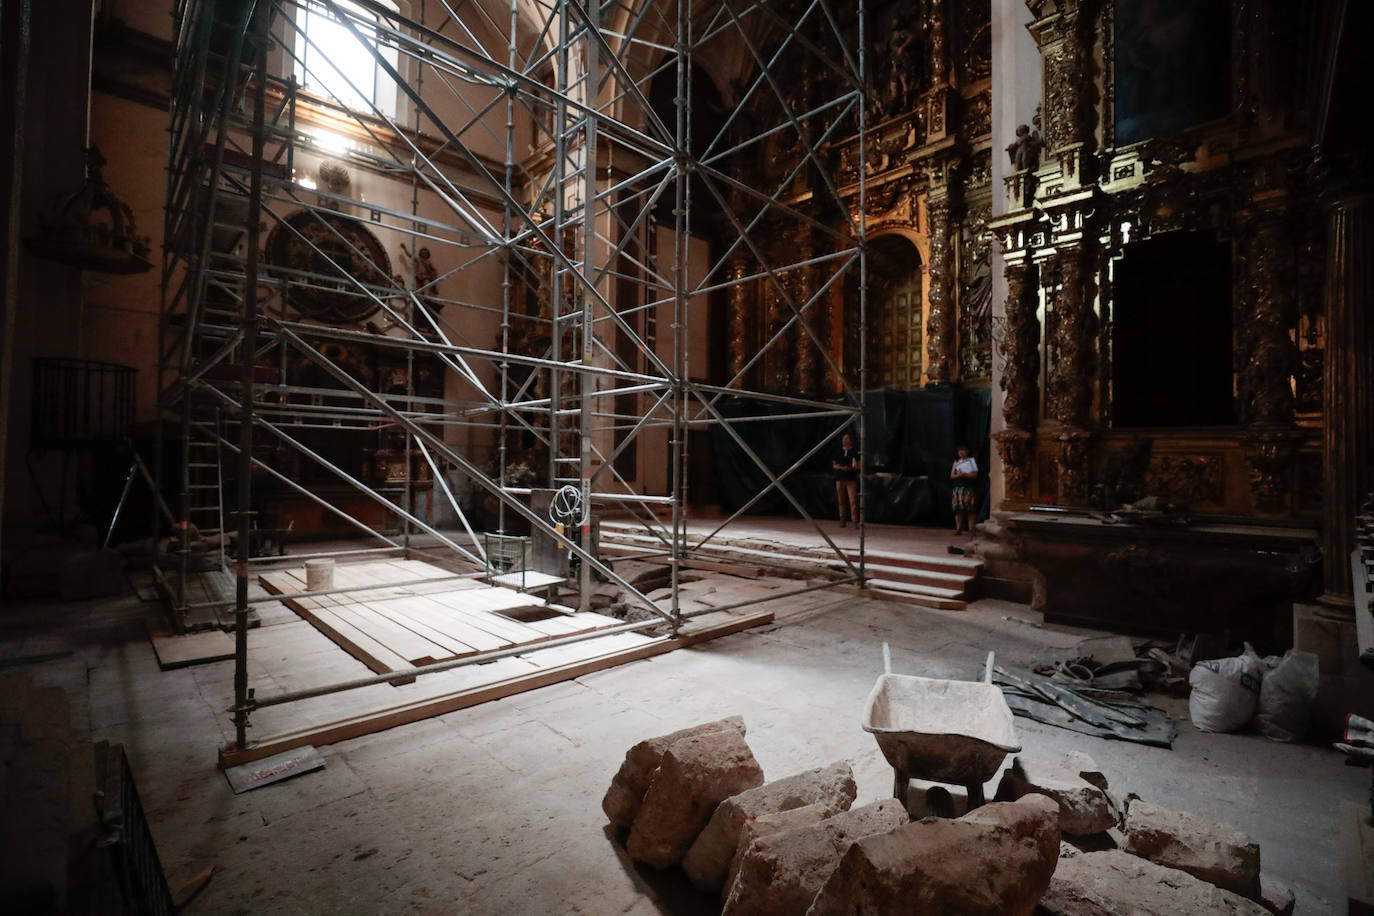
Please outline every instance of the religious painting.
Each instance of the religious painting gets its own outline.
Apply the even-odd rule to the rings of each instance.
[[[1124,146],[1150,138],[1168,136],[1192,126],[1221,117],[1228,111],[1230,90],[1230,0],[1117,0],[1115,8],[1115,145]]]

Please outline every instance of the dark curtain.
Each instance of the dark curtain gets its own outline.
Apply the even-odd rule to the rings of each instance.
[[[991,406],[990,392],[946,386],[913,391],[885,390],[870,392],[864,417],[867,449],[864,458],[867,521],[889,524],[952,525],[950,471],[958,444],[966,444],[984,472],[978,482],[980,519],[988,516],[987,479]],[[836,418],[791,420],[780,417],[792,408],[742,398],[721,404],[725,418],[749,421],[735,423],[732,428],[774,474],[780,474],[840,423]],[[767,476],[727,431],[719,426],[712,430],[721,507],[733,513],[767,486]],[[808,514],[832,520],[838,515],[830,465],[840,450],[838,435],[784,482]],[[776,488],[750,506],[747,514],[795,516],[800,514]]]

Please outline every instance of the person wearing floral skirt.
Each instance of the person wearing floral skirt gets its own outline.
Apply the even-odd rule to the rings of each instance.
[[[975,459],[970,457],[968,447],[960,444],[957,449],[958,456],[951,469],[950,478],[954,482],[951,500],[951,507],[956,525],[954,533],[958,534],[972,531],[977,510],[976,495],[974,485],[978,477],[978,467]]]

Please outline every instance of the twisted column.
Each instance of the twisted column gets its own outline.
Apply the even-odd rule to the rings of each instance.
[[[1013,499],[1027,497],[1038,396],[1040,326],[1037,316],[1034,298],[1029,295],[1028,282],[1030,270],[1025,262],[1008,263],[1005,272],[1008,288],[1003,329],[999,342],[1005,365],[998,384],[1003,394],[1003,412],[1006,428],[994,436],[1002,462],[1007,495]]]
[[[932,382],[946,384],[954,379],[956,370],[957,317],[952,296],[954,251],[951,243],[950,204],[948,197],[930,198],[927,203],[927,215],[929,230],[929,285],[927,297],[928,311],[926,330],[927,342],[927,379]]]
[[[741,254],[731,258],[729,268],[729,278],[736,283],[730,288],[729,309],[729,370],[732,381],[730,387],[740,389],[744,388],[744,381],[741,374],[747,361],[746,343],[749,320],[749,289],[747,284],[740,282],[748,273],[748,262]]]

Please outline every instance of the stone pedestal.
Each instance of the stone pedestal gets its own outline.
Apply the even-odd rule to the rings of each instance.
[[[1295,603],[1292,608],[1294,647],[1318,655],[1319,687],[1317,702],[1313,712],[1314,737],[1328,739],[1336,737],[1343,728],[1346,714],[1352,712],[1367,716],[1374,712],[1374,674],[1360,664],[1355,621],[1323,604]]]
[[[1198,525],[1182,528],[1105,524],[1086,515],[1030,512],[1012,516],[1006,524],[1021,548],[1023,559],[1039,573],[1035,603],[1049,621],[1176,636],[1181,632],[1231,633],[1232,639],[1247,638],[1275,648],[1288,643],[1290,605],[1297,597],[1314,592],[1317,584],[1315,532],[1307,529],[1230,525]]]
[[[1374,415],[1374,349],[1370,311],[1374,306],[1374,267],[1368,255],[1374,248],[1374,194],[1340,199],[1330,206],[1325,300],[1327,324],[1323,396],[1324,415],[1323,462],[1325,502],[1322,525],[1322,545],[1324,557],[1323,603],[1350,607],[1352,587],[1349,564],[1344,561],[1354,547],[1354,517],[1366,490],[1374,485],[1374,475],[1370,474],[1371,419]]]

